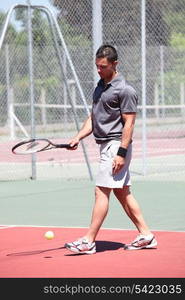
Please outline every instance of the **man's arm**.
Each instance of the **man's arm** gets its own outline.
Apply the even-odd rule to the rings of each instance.
[[[77,134],[77,135],[72,138],[69,142],[69,143],[73,148],[71,149],[74,150],[77,148],[80,141],[82,139],[86,137],[92,133],[92,116],[90,115],[83,124],[82,128],[80,130]],[[76,147],[73,147],[74,145]]]
[[[124,113],[126,114],[122,114],[123,121],[125,122],[124,127],[122,133],[121,145],[120,146],[126,149],[127,149],[129,145],[132,140],[132,139],[134,128],[136,116],[136,113]]]
[[[121,115],[125,124],[124,123],[124,127],[122,133],[121,143],[120,147],[127,149],[132,140],[136,116],[136,113],[125,113]],[[115,174],[119,172],[123,166],[125,162],[125,158],[121,156],[117,155],[114,159],[113,164],[113,174]]]

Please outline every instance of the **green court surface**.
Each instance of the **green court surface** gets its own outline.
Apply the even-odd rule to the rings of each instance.
[[[74,227],[88,227],[91,219],[91,212],[94,202],[94,182],[87,180],[70,180],[66,181],[60,180],[39,180],[33,181],[4,182],[0,182],[0,225],[26,225],[49,226]],[[166,182],[136,181],[132,183],[132,192],[142,208],[143,214],[150,228],[154,230],[175,231],[185,231],[185,209],[184,182]],[[135,228],[112,193],[111,195],[109,212],[102,228],[136,229]]]

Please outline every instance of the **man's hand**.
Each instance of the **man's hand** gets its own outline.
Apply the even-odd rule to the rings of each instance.
[[[68,143],[70,144],[71,148],[68,148],[68,150],[76,150],[78,147],[79,142],[80,142],[79,138],[75,137],[71,139]]]
[[[113,175],[117,174],[123,167],[125,162],[125,158],[122,157],[117,155],[114,159],[113,161],[112,168]]]

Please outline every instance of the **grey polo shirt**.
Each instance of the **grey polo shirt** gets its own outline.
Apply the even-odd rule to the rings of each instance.
[[[121,113],[137,112],[137,108],[138,98],[136,92],[132,86],[127,85],[122,75],[118,74],[115,78],[105,86],[102,79],[98,82],[97,86],[94,91],[93,95],[92,116],[92,120],[93,132],[95,139],[97,143],[102,143],[113,139],[117,140],[121,139],[122,131],[124,126],[124,122]]]

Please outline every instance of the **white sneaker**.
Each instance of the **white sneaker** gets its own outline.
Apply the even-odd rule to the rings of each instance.
[[[93,254],[97,253],[96,252],[96,246],[95,242],[90,242],[84,238],[81,238],[71,243],[66,243],[65,246],[67,249],[75,253]]]
[[[150,235],[141,235],[137,236],[135,240],[130,244],[126,244],[124,247],[124,250],[137,250],[147,248],[156,248],[157,244],[157,242],[153,234],[148,234]]]

